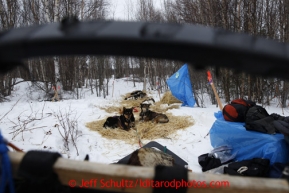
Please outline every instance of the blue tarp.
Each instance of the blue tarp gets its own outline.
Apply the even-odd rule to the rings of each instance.
[[[277,162],[286,164],[285,163],[289,162],[289,146],[284,139],[284,135],[280,134],[271,135],[253,131],[247,131],[245,127],[244,128],[245,123],[239,122],[229,122],[224,120],[221,110],[217,113],[215,113],[216,120],[211,128],[210,133],[211,144],[214,148],[225,145],[232,147],[233,149],[232,153],[237,153],[236,157],[236,161],[240,161],[248,159],[257,158],[263,158],[270,159],[270,163],[272,164]]]
[[[195,105],[195,101],[192,88],[192,85],[190,81],[190,78],[187,64],[184,64],[182,67],[167,80],[167,83],[171,91],[173,96],[177,98],[179,100],[183,102],[182,106],[187,106],[192,107]]]

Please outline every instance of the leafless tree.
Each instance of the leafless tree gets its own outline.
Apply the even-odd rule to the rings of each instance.
[[[36,58],[25,61],[25,68],[18,68],[5,75],[0,75],[0,101],[5,101],[5,97],[10,95],[18,81],[32,81],[34,85],[49,93],[53,84],[60,80],[62,90],[76,93],[76,98],[81,98],[82,88],[90,88],[91,93],[104,97],[109,94],[108,80],[113,76],[119,78],[132,75],[134,82],[138,76],[138,80],[144,81],[144,90],[159,87],[163,91],[167,90],[166,79],[170,76],[183,64],[177,61],[160,60],[149,58],[132,58],[104,56],[100,57],[92,56],[72,57]],[[282,42],[289,42],[289,0],[253,0],[249,1],[237,0],[164,0],[162,10],[156,7],[153,0],[126,0],[125,9],[129,20],[153,22],[165,22],[199,24],[207,26],[221,28],[239,33],[248,33],[254,36],[260,36]],[[58,22],[66,16],[76,16],[79,20],[104,19],[108,18],[109,5],[108,0],[0,0],[0,26],[2,30],[16,27],[53,22]],[[265,78],[260,76],[256,77],[243,73],[237,73],[228,69],[218,69],[210,68],[214,76],[214,82],[221,97],[227,102],[233,99],[246,97],[263,104],[269,104],[272,97],[278,97],[285,108],[289,92],[289,82],[283,79]],[[204,93],[205,87],[211,96],[210,87],[206,87],[206,78],[205,71],[197,72],[192,68],[190,72],[196,97],[202,104],[202,98],[198,93]],[[213,96],[211,98],[212,104],[216,103]]]

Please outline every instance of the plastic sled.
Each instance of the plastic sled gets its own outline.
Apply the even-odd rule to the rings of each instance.
[[[185,167],[185,166],[189,164],[175,154],[165,147],[158,143],[154,141],[152,141],[143,146],[145,148],[150,148],[148,147],[155,148],[156,148],[161,151],[162,151],[166,150],[165,154],[166,153],[172,156],[174,159],[175,164],[181,166]],[[117,162],[113,164],[127,164],[132,153],[128,155]]]

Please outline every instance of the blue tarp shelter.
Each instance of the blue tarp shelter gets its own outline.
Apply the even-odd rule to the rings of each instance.
[[[271,135],[253,131],[247,131],[245,127],[244,128],[245,123],[241,122],[229,122],[224,120],[221,110],[217,113],[214,114],[217,119],[212,126],[210,132],[211,145],[215,148],[224,145],[231,146],[233,149],[232,153],[237,153],[236,157],[236,161],[240,161],[248,159],[257,158],[263,158],[270,159],[270,165],[277,162],[285,164],[289,161],[289,146],[284,139],[284,136],[281,134],[277,134]]]
[[[195,105],[195,101],[193,93],[192,86],[190,79],[190,77],[187,64],[184,64],[182,67],[167,80],[167,83],[171,91],[173,96],[177,98],[179,100],[183,102],[182,106],[187,106],[192,107]]]

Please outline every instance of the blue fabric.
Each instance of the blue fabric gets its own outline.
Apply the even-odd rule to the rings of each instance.
[[[279,163],[273,163],[275,164],[271,165],[269,175],[270,178],[282,178],[282,173],[286,165],[287,164]]]
[[[14,186],[13,181],[11,168],[10,161],[8,154],[8,149],[5,141],[0,132],[0,145],[1,171],[2,171],[1,174],[0,189],[0,193],[4,193],[5,192],[5,188],[7,183],[9,184],[9,187],[10,193],[14,193]]]
[[[173,96],[177,98],[179,100],[183,102],[182,106],[185,106],[194,107],[195,103],[194,95],[193,94],[192,85],[190,81],[190,77],[187,64],[184,64],[182,67],[167,80],[167,83],[171,91]]]
[[[245,127],[244,128],[245,123],[239,122],[229,122],[224,120],[221,110],[217,113],[214,114],[217,119],[212,126],[210,132],[211,145],[215,148],[220,146],[227,145],[233,148],[232,153],[237,153],[235,159],[238,161],[255,158],[265,158],[270,160],[271,165],[277,162],[286,164],[285,163],[289,162],[289,146],[286,142],[283,135],[279,134],[271,135],[253,131],[247,131]]]

